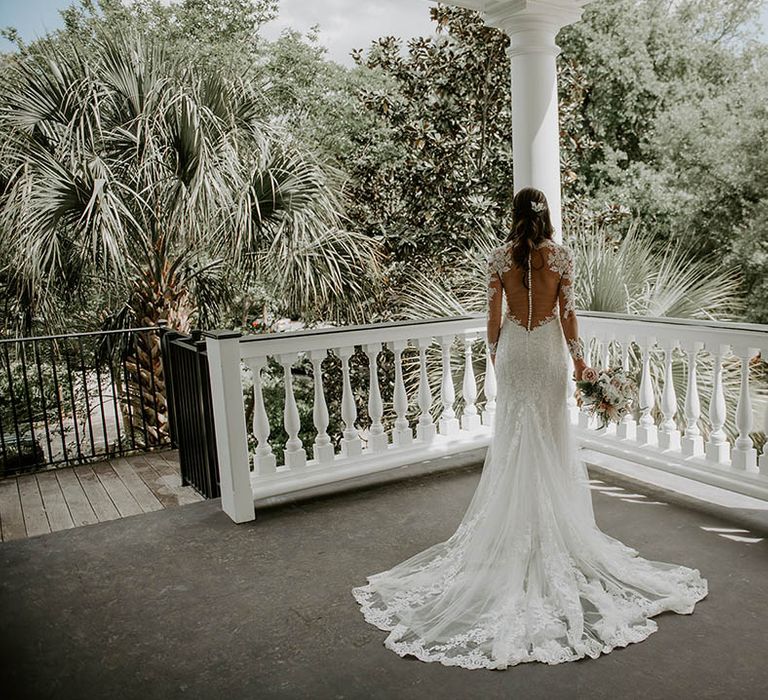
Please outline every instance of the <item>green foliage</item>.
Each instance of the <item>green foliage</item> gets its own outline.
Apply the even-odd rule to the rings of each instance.
[[[406,56],[402,55],[400,42],[392,37],[381,38],[365,56],[357,54],[358,62],[387,76],[389,84],[377,90],[364,90],[360,97],[367,109],[378,116],[386,130],[381,144],[382,133],[374,131],[362,146],[360,156],[349,163],[359,204],[358,215],[370,233],[383,232],[386,245],[395,260],[427,258],[432,264],[447,264],[470,243],[479,221],[499,226],[511,197],[511,115],[509,99],[509,63],[506,53],[508,38],[499,31],[484,26],[475,13],[465,10],[441,6],[429,8],[438,28],[436,36],[411,40]]]

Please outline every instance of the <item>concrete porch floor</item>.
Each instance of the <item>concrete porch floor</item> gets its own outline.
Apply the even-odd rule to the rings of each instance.
[[[596,515],[601,529],[639,549],[644,557],[696,566],[709,581],[710,593],[689,617],[666,612],[656,618],[660,629],[648,639],[602,657],[554,666],[527,663],[503,671],[467,670],[400,658],[381,645],[386,634],[363,622],[349,588],[451,534],[469,502],[480,474],[476,466],[260,512],[256,522],[236,526],[221,512],[218,499],[0,544],[0,691],[4,698],[126,699],[415,698],[475,699],[504,698],[645,698],[760,698],[768,682],[768,534],[686,506],[639,486],[616,482],[603,473],[592,472]]]

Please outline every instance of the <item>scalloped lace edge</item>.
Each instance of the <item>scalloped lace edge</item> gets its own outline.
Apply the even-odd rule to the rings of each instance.
[[[407,626],[390,621],[396,613],[388,608],[383,609],[375,608],[372,598],[376,593],[371,583],[353,588],[351,592],[359,606],[366,622],[390,633],[384,642],[385,647],[403,657],[410,655],[424,662],[437,662],[446,666],[458,666],[469,669],[484,669],[501,670],[523,663],[536,661],[552,665],[574,661],[585,657],[596,658],[618,648],[623,648],[633,643],[641,642],[658,630],[658,624],[651,618],[664,612],[672,611],[678,614],[690,614],[694,612],[695,605],[708,595],[708,584],[701,576],[698,569],[690,569],[691,575],[687,582],[690,595],[682,595],[675,601],[664,600],[650,601],[639,606],[642,613],[646,619],[644,624],[628,625],[615,634],[622,639],[613,644],[604,644],[592,639],[572,646],[573,653],[569,654],[564,646],[554,654],[543,648],[535,648],[531,651],[503,660],[495,660],[482,653],[451,657],[441,652],[431,652],[418,641],[408,642],[399,642],[394,639],[400,633],[407,631]]]

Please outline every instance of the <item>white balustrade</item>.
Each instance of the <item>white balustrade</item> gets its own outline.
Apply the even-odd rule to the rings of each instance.
[[[441,416],[439,420],[439,434],[449,437],[457,434],[460,428],[459,423],[454,410],[455,392],[452,375],[450,357],[451,346],[454,340],[455,335],[448,335],[440,338],[442,354],[442,371],[441,394],[441,401],[443,408]]]
[[[357,410],[351,383],[349,371],[349,361],[354,351],[354,347],[342,347],[336,351],[341,360],[342,372],[342,395],[341,414],[344,425],[343,436],[341,440],[341,454],[347,458],[362,455],[362,441],[355,426],[357,418]]]
[[[309,353],[313,368],[314,389],[313,422],[316,432],[313,448],[314,460],[318,463],[326,464],[332,462],[334,458],[334,448],[330,437],[327,433],[329,422],[329,415],[324,392],[322,370],[322,362],[327,356],[327,350],[314,350]]]
[[[736,425],[739,432],[731,454],[733,468],[750,472],[757,472],[757,453],[752,444],[750,434],[753,424],[753,411],[749,387],[750,359],[758,350],[742,346],[734,348],[734,354],[741,360],[740,389],[736,412]]]
[[[292,366],[298,359],[298,353],[288,353],[279,355],[279,361],[283,367],[285,400],[284,407],[284,424],[285,430],[289,437],[285,445],[285,466],[291,469],[305,467],[307,459],[302,441],[298,436],[300,429],[300,418],[294,395],[293,384]]]
[[[677,398],[674,386],[672,366],[675,343],[667,343],[664,347],[665,362],[664,377],[662,392],[661,410],[664,418],[658,436],[659,448],[666,450],[681,450],[681,435],[676,423],[675,416],[677,412]]]
[[[436,436],[436,427],[430,412],[432,403],[432,395],[428,377],[426,352],[432,343],[432,338],[418,338],[416,342],[419,353],[419,373],[418,396],[418,404],[420,411],[417,428],[417,439],[422,442],[428,444],[432,442]]]
[[[407,417],[408,401],[402,368],[402,353],[408,345],[407,341],[401,340],[392,342],[387,345],[394,354],[395,377],[393,402],[396,414],[396,418],[392,432],[392,444],[398,447],[403,447],[411,445],[413,441],[413,432],[410,427]]]
[[[657,428],[652,415],[652,410],[655,404],[655,396],[650,364],[651,347],[656,342],[654,337],[646,337],[641,341],[642,361],[642,369],[638,400],[641,415],[637,429],[637,441],[644,445],[658,445],[658,440]]]
[[[486,446],[496,421],[496,376],[486,347],[483,419],[478,415],[476,381],[472,359],[472,340],[485,335],[485,317],[477,316],[432,321],[242,337],[237,333],[216,330],[206,334],[223,510],[238,523],[254,518],[254,503],[273,503],[397,477],[417,472],[423,462],[435,470],[451,462],[436,458]],[[612,314],[579,312],[580,331],[589,346],[588,359],[599,358],[598,366],[620,365],[636,376],[640,374],[638,404],[640,423],[630,413],[613,429],[598,431],[583,411],[577,416],[576,436],[581,446],[768,500],[768,458],[765,448],[759,458],[751,437],[755,419],[749,366],[759,351],[768,356],[768,327],[672,319],[648,319]],[[282,364],[284,390],[283,418],[288,439],[283,447],[284,465],[276,465],[263,391],[269,357]],[[314,381],[312,462],[307,462],[294,390],[294,368],[301,358],[311,361]],[[356,347],[362,347],[369,361],[367,446],[365,450],[356,425],[358,415],[350,377],[350,362]],[[386,426],[378,364],[379,355],[385,344],[394,352],[393,426]],[[330,350],[341,358],[341,404],[335,417],[326,402],[327,380],[323,376],[323,363]],[[241,360],[253,371],[253,453],[249,456],[240,368]],[[731,447],[726,430],[726,405],[724,371],[739,377],[738,403],[733,409],[738,436]],[[684,416],[679,414],[672,370],[675,347],[685,352],[686,367]],[[458,361],[463,347],[463,409],[460,422],[456,414],[451,360]],[[429,377],[432,372],[439,376],[441,413],[436,427],[431,414],[433,395]],[[418,371],[406,376],[402,355],[410,343],[418,350]],[[419,410],[415,441],[408,419],[408,392],[414,390]],[[439,368],[430,366],[427,353],[435,338],[442,354]],[[706,420],[703,424],[699,390],[710,396]],[[663,383],[658,407],[653,381],[659,369]],[[664,415],[658,428],[652,417],[657,409]],[[636,362],[631,343],[637,342],[641,354]],[[329,427],[344,422],[339,436]],[[334,454],[334,440],[342,446],[339,454]],[[569,394],[574,389],[569,369]],[[387,427],[392,428],[392,444],[388,439]]]
[[[701,412],[697,374],[697,353],[703,347],[703,343],[696,341],[685,344],[688,367],[685,406],[686,428],[681,445],[682,453],[687,457],[700,457],[704,455],[704,449],[703,438],[698,423]]]
[[[466,334],[464,338],[464,352],[465,358],[462,391],[464,402],[464,407],[461,418],[461,430],[472,431],[477,430],[481,425],[480,417],[475,404],[477,397],[477,388],[473,365],[472,348],[472,343],[478,337],[471,334]]]
[[[485,373],[483,391],[486,400],[484,409],[482,415],[482,424],[487,427],[492,428],[495,420],[497,388],[497,383],[494,366],[491,357],[490,352],[486,343],[485,360]],[[575,398],[571,397],[569,400],[575,405]],[[568,380],[573,383],[572,379]]]
[[[386,451],[388,446],[388,437],[382,424],[383,410],[383,402],[381,397],[378,373],[378,356],[381,349],[381,343],[371,343],[364,346],[369,362],[369,388],[368,411],[371,422],[368,439],[368,451],[376,453]]]
[[[270,428],[263,398],[261,371],[266,365],[267,357],[256,357],[245,361],[253,373],[253,412],[252,429],[257,441],[257,445],[253,460],[255,472],[261,475],[276,472],[276,458],[269,443]]]
[[[726,418],[726,404],[722,376],[722,357],[728,350],[728,346],[719,345],[712,351],[713,363],[713,386],[709,409],[709,417],[711,425],[710,435],[705,449],[706,459],[721,464],[730,464],[730,454],[731,448],[724,430],[724,426]]]
[[[630,440],[634,441],[637,437],[637,424],[633,414],[630,412],[623,417],[621,422],[616,426],[616,434],[619,439]],[[629,353],[631,344],[631,340],[628,338],[622,342],[621,353],[621,365],[625,372],[629,373],[631,370],[630,366]]]

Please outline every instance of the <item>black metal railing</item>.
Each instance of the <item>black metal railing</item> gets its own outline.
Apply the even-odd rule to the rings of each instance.
[[[0,476],[21,473],[51,466],[78,464],[170,446],[170,438],[161,345],[164,326],[8,339],[0,339]]]
[[[196,330],[189,337],[170,330],[163,334],[162,350],[167,376],[168,401],[172,442],[179,450],[182,484],[191,486],[206,498],[220,497],[220,489],[207,355],[205,341],[201,340],[201,332]]]

